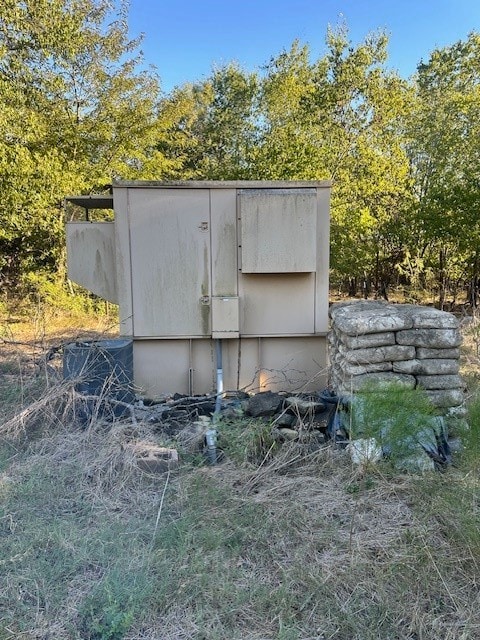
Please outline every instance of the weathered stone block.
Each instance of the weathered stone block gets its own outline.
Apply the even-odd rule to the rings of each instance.
[[[205,432],[208,427],[206,422],[202,423],[199,421],[187,425],[177,433],[176,440],[177,444],[183,452],[191,454],[197,453],[202,449]]]
[[[461,343],[461,337],[460,332],[456,329],[435,330],[429,329],[411,329],[407,330],[398,331],[396,335],[396,340],[399,345],[412,345],[417,347],[438,348],[451,348],[458,347]]]
[[[458,375],[420,375],[416,377],[418,385],[427,390],[438,390],[459,389],[463,388],[463,383],[461,377]]]
[[[386,310],[379,310],[374,314],[370,311],[360,312],[354,315],[341,315],[335,316],[335,321],[338,329],[344,333],[351,336],[356,336],[366,334],[403,330],[408,329],[412,327],[412,320],[407,316],[396,313],[391,309]]]
[[[457,374],[459,370],[459,364],[457,360],[451,359],[427,359],[421,360],[417,359],[413,359],[408,361],[393,363],[393,371],[401,373],[405,373],[421,375],[434,375]]]
[[[395,345],[365,349],[358,349],[345,352],[345,360],[353,364],[361,364],[397,361],[413,359],[415,356],[415,348],[411,346]]]
[[[357,349],[377,347],[391,345],[395,345],[395,336],[394,332],[386,332],[382,333],[375,333],[355,336],[351,336],[344,334],[341,338],[344,345],[349,349]]]
[[[413,323],[413,328],[451,329],[456,329],[459,325],[457,318],[450,313],[432,308],[412,306],[409,312],[412,313]]]
[[[383,310],[390,305],[386,302],[382,301],[358,300],[351,301],[343,301],[337,302],[331,305],[329,310],[329,314],[332,319],[335,319],[338,315],[343,314],[358,313],[364,311],[372,311]]]
[[[462,390],[458,389],[453,389],[449,390],[426,390],[425,392],[434,406],[438,408],[443,408],[459,406],[463,404],[464,400],[464,395]]]
[[[292,428],[296,424],[298,417],[289,413],[283,412],[277,416],[276,415],[274,423],[278,427]]]
[[[352,378],[342,381],[342,386],[348,393],[361,391],[372,385],[393,384],[400,384],[408,388],[414,388],[416,383],[415,377],[410,375],[401,374],[392,372],[381,372],[377,373],[371,373],[350,377]]]
[[[332,305],[329,312],[332,319],[336,320],[337,317],[344,316],[357,315],[365,312],[374,315],[378,315],[384,313],[397,313],[412,318],[412,326],[416,328],[458,328],[458,322],[453,314],[430,307],[408,304],[394,304],[382,301],[375,301],[363,300],[361,301],[351,301],[339,302]]]
[[[277,434],[274,431],[274,436],[278,434],[281,440],[288,441],[292,441],[298,439],[299,435],[299,433],[294,429],[283,427],[276,429]]]
[[[413,375],[419,373],[421,369],[421,364],[419,360],[415,359],[401,361],[392,363],[392,369],[394,372],[401,373],[409,374]]]
[[[356,365],[345,362],[343,364],[339,364],[340,371],[343,375],[348,376],[352,376],[361,375],[367,373],[383,372],[388,371],[392,371],[392,363],[390,362],[370,363],[362,365]]]
[[[416,352],[416,357],[419,359],[433,359],[437,358],[444,359],[459,359],[460,355],[460,348],[433,348],[417,347]]]

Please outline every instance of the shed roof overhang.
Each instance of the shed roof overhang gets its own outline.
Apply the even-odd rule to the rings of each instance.
[[[87,210],[100,209],[113,209],[113,196],[110,194],[106,195],[96,194],[91,195],[73,196],[68,196],[65,200],[73,204],[81,207]]]

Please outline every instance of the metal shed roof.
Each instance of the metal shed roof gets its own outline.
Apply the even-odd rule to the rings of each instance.
[[[106,195],[96,194],[88,195],[70,196],[65,199],[69,202],[76,205],[88,210],[99,209],[113,209],[113,196],[110,194]]]
[[[229,189],[236,188],[240,189],[257,188],[304,188],[313,187],[328,188],[332,186],[332,182],[328,180],[316,181],[308,181],[302,180],[298,181],[286,180],[253,180],[223,181],[219,180],[211,181],[150,181],[135,180],[131,181],[114,181],[112,186],[115,188],[190,188],[197,189],[201,188],[210,189]]]

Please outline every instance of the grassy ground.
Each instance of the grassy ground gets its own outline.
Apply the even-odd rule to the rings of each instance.
[[[217,467],[205,467],[195,458],[186,459],[179,471],[162,476],[144,474],[136,466],[128,443],[168,444],[147,425],[126,420],[108,424],[99,421],[85,430],[73,421],[70,392],[55,378],[55,359],[45,363],[45,352],[63,339],[53,321],[39,335],[20,323],[4,323],[4,343],[0,364],[3,406],[0,454],[0,639],[109,640],[328,640],[463,640],[480,638],[480,440],[480,403],[475,400],[479,374],[476,324],[467,325],[464,367],[471,404],[471,430],[465,440],[466,449],[447,472],[403,476],[384,463],[359,473],[344,452],[328,445],[312,453],[303,443],[291,443],[266,456],[271,444],[264,423],[224,424],[219,427],[230,444],[227,460]],[[70,339],[76,328],[60,331]],[[91,331],[105,331],[98,324]]]

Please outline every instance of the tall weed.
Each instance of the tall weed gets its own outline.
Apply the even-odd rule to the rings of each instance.
[[[433,430],[436,426],[435,411],[424,391],[420,389],[409,389],[402,385],[389,384],[387,385],[372,385],[365,388],[353,397],[348,414],[345,419],[351,439],[362,438],[374,438],[380,447],[395,461],[405,460],[423,453],[422,444],[436,447],[435,434]]]

